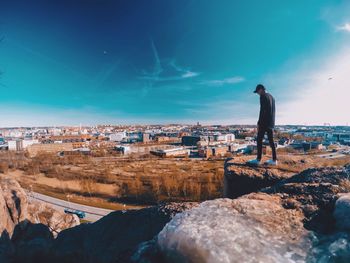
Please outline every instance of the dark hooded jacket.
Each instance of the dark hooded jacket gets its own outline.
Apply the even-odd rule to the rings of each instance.
[[[273,129],[275,126],[275,101],[272,95],[268,93],[266,93],[260,96],[260,111],[258,123],[259,127],[264,128],[268,128]]]

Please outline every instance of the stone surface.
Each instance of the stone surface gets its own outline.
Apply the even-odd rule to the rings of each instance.
[[[167,262],[196,262],[221,263],[244,262],[304,262],[307,256],[307,252],[311,247],[311,241],[302,223],[303,214],[297,210],[283,209],[279,196],[271,196],[264,194],[252,194],[235,200],[225,199],[220,199],[204,202],[198,207],[175,216],[158,235],[158,243],[165,255]]]
[[[100,220],[92,224],[86,224],[63,231],[59,234],[52,247],[52,255],[49,261],[60,262],[77,262],[68,260],[71,258],[78,261],[91,262],[126,262],[135,251],[139,244],[150,240],[160,232],[164,226],[174,215],[183,211],[194,207],[198,205],[197,203],[170,203],[172,204],[163,205],[137,210],[130,210],[124,213],[121,211],[116,211],[104,217]]]
[[[35,201],[29,202],[26,193],[16,180],[9,178],[0,177],[0,229],[1,233],[7,231],[11,237],[16,225],[25,220],[35,223],[41,223],[48,226],[53,233],[55,235],[64,229],[79,225],[79,220],[76,215],[71,215],[60,212],[47,205]]]
[[[275,168],[269,168],[264,166],[252,167],[248,166],[240,160],[236,160],[235,158],[230,158],[225,161],[224,168],[224,197],[229,198],[236,198],[240,196],[261,190],[263,188],[271,186],[282,180],[290,177],[294,175],[294,173],[289,172]]]
[[[12,255],[14,263],[25,262],[47,262],[45,258],[48,253],[53,241],[54,241],[53,235],[47,225],[41,224],[34,224],[26,220],[16,225],[13,235],[11,239],[15,252],[13,256]]]
[[[335,208],[334,215],[336,221],[336,225],[338,229],[348,231],[350,230],[350,194],[348,193],[349,194],[344,194],[340,196],[337,200],[335,204]]]
[[[306,228],[323,233],[327,233],[334,230],[335,225],[335,221],[332,215],[335,207],[335,203],[340,193],[345,193],[350,192],[349,182],[350,166],[345,167],[333,167],[308,169],[292,177],[282,181],[271,187],[261,191],[270,194],[276,194],[281,197],[282,203],[285,208],[296,208],[301,210],[305,216],[304,224]]]
[[[162,205],[139,210],[123,212],[114,212],[92,224],[83,224],[60,232],[56,239],[46,226],[33,224],[25,220],[17,225],[11,240],[5,230],[0,239],[0,262],[5,262],[11,258],[16,260],[10,262],[38,262],[38,258],[44,262],[114,262],[137,262],[141,263],[160,262],[308,262],[350,262],[350,245],[348,232],[338,232],[343,228],[337,222],[346,216],[347,202],[338,199],[339,195],[350,192],[350,166],[310,169],[293,176],[280,174],[272,186],[261,189],[235,199],[219,199],[205,202],[201,204],[189,203]],[[264,179],[257,168],[240,165],[239,177],[249,177],[254,186],[260,186]],[[2,199],[0,194],[0,209],[7,211],[6,201],[10,196]],[[2,227],[9,225],[14,227],[15,221],[10,217],[9,221],[2,222]],[[234,187],[247,189],[246,180],[239,180],[240,184]],[[13,210],[17,207],[15,202],[8,201]],[[21,218],[21,213],[15,211],[14,218]],[[31,213],[31,207],[27,206],[27,213]],[[264,177],[275,178],[264,173]]]

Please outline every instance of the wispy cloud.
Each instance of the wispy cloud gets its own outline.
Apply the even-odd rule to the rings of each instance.
[[[154,41],[151,38],[151,45],[152,51],[154,58],[154,68],[152,72],[147,72],[143,69],[143,75],[138,78],[140,79],[147,80],[152,82],[156,82],[173,81],[187,79],[197,77],[201,73],[192,71],[188,68],[182,67],[176,64],[174,59],[170,60],[168,59],[162,60],[160,57]]]
[[[190,78],[195,77],[201,74],[197,72],[187,71],[180,76],[183,78]]]
[[[240,76],[235,76],[231,77],[219,80],[210,80],[202,81],[201,84],[211,86],[222,86],[228,84],[235,84],[240,83],[245,81],[245,78]]]
[[[346,23],[344,24],[336,27],[337,32],[338,31],[345,31],[350,33],[350,23]]]

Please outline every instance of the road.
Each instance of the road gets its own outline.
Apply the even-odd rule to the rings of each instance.
[[[331,152],[333,153],[329,153],[318,155],[316,156],[323,158],[332,159],[345,157],[346,155],[340,152]]]
[[[337,150],[338,151],[332,152],[334,151],[318,155],[316,156],[323,158],[332,159],[346,157],[348,154],[349,156],[350,147],[346,146],[342,146],[342,147]]]
[[[65,208],[69,208],[79,210],[85,212],[86,216],[84,219],[89,221],[94,222],[113,211],[113,210],[106,209],[89,206],[84,205],[70,202],[38,193],[34,192],[28,192],[28,196],[29,200],[34,200],[47,204],[51,205],[51,206],[60,211],[64,211]]]

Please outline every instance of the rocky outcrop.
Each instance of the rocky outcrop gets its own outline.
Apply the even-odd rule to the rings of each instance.
[[[307,257],[307,252],[311,247],[311,240],[302,223],[303,215],[300,211],[292,209],[288,210],[283,208],[280,198],[276,196],[270,196],[266,194],[252,194],[235,200],[227,199],[220,199],[204,202],[196,208],[177,215],[158,235],[158,243],[168,262],[197,262],[220,263],[243,262],[288,262],[305,261]]]
[[[63,230],[76,226],[80,224],[79,218],[75,215],[66,214],[53,208],[49,205],[44,204],[39,202],[31,201],[28,205],[28,215],[27,217],[30,222],[38,224],[42,224],[47,226],[54,237]]]
[[[171,219],[174,215],[183,211],[194,207],[198,205],[197,203],[184,203],[180,204],[172,203],[171,204],[163,205],[137,210],[131,210],[126,212],[118,211],[109,214],[93,224],[85,224],[60,232],[51,249],[52,253],[50,258],[50,262],[75,262],[80,261],[87,262],[98,262],[102,263],[106,262],[126,262],[130,259],[132,254],[136,252],[139,245],[154,238]]]
[[[338,229],[347,230],[350,204],[348,194],[344,195],[338,199],[339,194],[350,192],[349,182],[350,166],[313,169],[309,169],[297,175],[277,178],[274,185],[263,189],[258,193],[252,193],[233,200],[224,199],[204,202],[199,207],[178,215],[164,227],[158,236],[158,244],[167,262],[333,262],[350,262],[350,253],[346,252],[350,245],[349,235],[345,232],[339,232]],[[264,179],[257,172],[267,168],[254,168],[243,165],[235,166],[230,168],[237,184],[233,189],[249,189],[252,185],[262,187],[261,183]],[[246,176],[250,180],[241,180]],[[270,179],[271,174],[264,174]]]
[[[29,201],[26,193],[16,180],[9,178],[0,178],[0,229],[1,233],[6,232],[11,236],[14,230],[15,226],[23,222],[41,223],[49,227],[50,231],[55,235],[64,229],[79,225],[79,219],[74,215],[69,215],[58,211],[47,205],[34,201]]]
[[[350,246],[347,221],[349,204],[347,192],[350,192],[350,166],[314,169],[310,169],[293,176],[284,174],[282,170],[270,171],[266,168],[256,168],[243,165],[230,166],[233,175],[240,178],[249,177],[249,181],[241,180],[236,181],[235,189],[251,189],[247,182],[255,185],[253,192],[233,200],[224,198],[200,203],[171,204],[124,212],[114,212],[92,224],[85,224],[61,231],[55,240],[47,227],[22,221],[16,228],[11,239],[4,237],[5,242],[0,242],[0,253],[4,247],[8,257],[2,256],[6,260],[10,257],[16,262],[38,262],[38,258],[46,262],[140,262],[144,263],[155,262],[306,262],[350,262]],[[271,179],[265,180],[259,173],[264,172]],[[265,187],[265,182],[271,183],[275,180],[272,186]]]
[[[346,193],[350,192],[350,183],[349,179],[350,171],[350,166],[344,167],[333,167],[308,169],[288,179],[284,180],[269,188],[262,190],[263,192],[280,196],[284,207],[287,209],[297,209],[302,211],[305,216],[304,224],[306,228],[319,232],[326,233],[333,230],[335,226],[335,221],[332,215],[335,208],[335,203],[341,193]]]
[[[334,217],[336,221],[336,225],[338,229],[346,231],[350,231],[350,194],[343,194],[337,200],[335,204]]]
[[[225,161],[224,168],[224,197],[229,198],[236,198],[243,195],[258,191],[266,187],[271,186],[282,180],[290,177],[294,175],[294,173],[279,169],[278,167],[274,168],[262,166],[255,166],[249,167],[244,163],[241,162],[241,160],[237,160],[233,158],[230,158]]]
[[[269,169],[268,167],[250,167],[241,163],[237,163],[233,159],[225,161],[225,190],[224,197],[235,197],[240,196],[244,193],[248,193],[260,191],[272,195],[280,196],[283,207],[287,209],[296,209],[302,211],[305,216],[304,222],[306,227],[313,230],[325,232],[329,231],[334,228],[335,218],[329,215],[333,213],[335,202],[338,198],[340,193],[346,193],[350,191],[350,183],[349,179],[350,171],[350,166],[344,167],[335,167],[317,168],[308,169],[296,175],[287,174],[278,168]]]
[[[63,231],[59,233],[55,240],[52,234],[48,227],[42,224],[33,224],[29,222],[23,222],[16,226],[11,240],[7,247],[7,251],[8,257],[12,259],[14,263],[25,262],[31,263],[44,262],[59,263],[72,262],[100,263],[119,262],[123,263],[132,262],[139,256],[143,263],[148,257],[153,262],[161,257],[152,239],[160,232],[165,225],[176,214],[197,206],[197,203],[182,203],[180,204],[173,203],[137,210],[131,210],[126,212],[120,211],[113,212],[94,223],[90,224],[83,224]],[[150,243],[151,245],[148,250],[139,251]],[[3,243],[0,240],[0,250]]]

